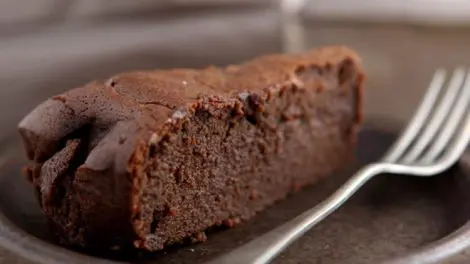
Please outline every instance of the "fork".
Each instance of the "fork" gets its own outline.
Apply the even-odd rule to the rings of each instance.
[[[464,153],[470,140],[470,71],[463,68],[456,68],[447,84],[446,72],[442,69],[437,70],[421,103],[413,117],[399,137],[379,161],[364,166],[333,194],[314,207],[306,211],[292,220],[224,255],[210,262],[215,263],[246,264],[250,263],[257,264],[268,263],[293,242],[307,231],[331,214],[349,199],[354,193],[374,176],[382,174],[403,174],[424,177],[440,174],[455,164]]]

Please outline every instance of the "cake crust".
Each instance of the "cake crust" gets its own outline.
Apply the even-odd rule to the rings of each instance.
[[[63,243],[96,248],[134,247],[154,251],[174,243],[205,240],[204,230],[216,225],[233,226],[303,186],[314,182],[343,167],[350,157],[354,146],[357,128],[362,118],[362,85],[364,77],[358,56],[350,49],[340,46],[323,48],[301,54],[264,56],[242,64],[220,68],[210,67],[202,70],[184,69],[144,71],[119,74],[106,81],[96,81],[53,97],[39,105],[21,121],[18,127],[31,163],[27,168],[27,174],[37,190],[41,206],[53,229]]]

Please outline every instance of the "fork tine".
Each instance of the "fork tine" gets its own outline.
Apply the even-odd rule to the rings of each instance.
[[[433,116],[428,120],[427,125],[422,133],[417,141],[403,159],[403,163],[407,164],[414,162],[428,145],[435,136],[437,131],[445,120],[453,106],[456,98],[462,86],[465,76],[465,71],[459,68],[459,71],[455,73],[443,98],[434,112]]]
[[[459,98],[449,118],[438,136],[427,152],[419,163],[428,164],[435,160],[448,144],[456,132],[458,126],[464,118],[466,113],[466,110],[469,106],[470,102],[470,73],[468,71],[464,86],[459,94]]]
[[[385,162],[395,162],[403,153],[409,145],[414,139],[422,127],[430,113],[435,102],[444,84],[446,73],[444,69],[438,69],[435,73],[427,91],[419,107],[412,118],[408,124],[406,128],[395,142],[389,149],[382,160]],[[458,74],[461,69],[457,69],[454,74],[452,79],[456,78],[456,74]]]
[[[447,169],[451,166],[462,156],[466,149],[470,141],[470,110],[467,110],[467,116],[463,124],[463,126],[459,134],[455,135],[453,143],[448,146],[447,151],[442,158],[438,160],[438,161],[442,167]]]

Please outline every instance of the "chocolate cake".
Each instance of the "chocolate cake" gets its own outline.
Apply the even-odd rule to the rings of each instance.
[[[39,105],[20,122],[19,128],[31,164],[27,166],[26,173],[36,188],[39,201],[44,213],[61,242],[70,245],[93,248],[134,248],[155,251],[172,244],[206,239],[204,231],[212,227],[222,225],[230,227],[250,218],[276,201],[306,185],[311,184],[343,167],[352,156],[361,115],[362,86],[364,77],[358,56],[346,47],[327,47],[302,54],[264,56],[242,64],[221,68],[211,67],[199,70],[183,69],[131,72],[115,76],[106,81],[96,81],[53,97]]]

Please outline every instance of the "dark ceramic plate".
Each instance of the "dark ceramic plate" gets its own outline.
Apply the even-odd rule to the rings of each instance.
[[[430,178],[416,178],[404,176],[383,175],[371,181],[341,209],[314,228],[277,258],[274,262],[281,263],[374,263],[381,262],[408,263],[425,263],[446,261],[462,255],[470,243],[470,227],[466,224],[470,216],[470,154],[456,166],[445,174]],[[201,263],[238,246],[288,220],[315,204],[334,190],[361,165],[378,159],[395,138],[395,134],[380,126],[367,125],[361,133],[358,147],[356,164],[343,173],[331,177],[271,207],[243,225],[233,229],[211,233],[207,242],[201,244],[174,248],[155,254],[147,254],[96,252],[86,253],[64,248],[55,243],[49,232],[34,196],[32,188],[21,174],[21,166],[25,163],[19,139],[12,139],[1,145],[0,204],[0,244],[22,256],[41,263],[113,263],[120,262],[143,263]]]

